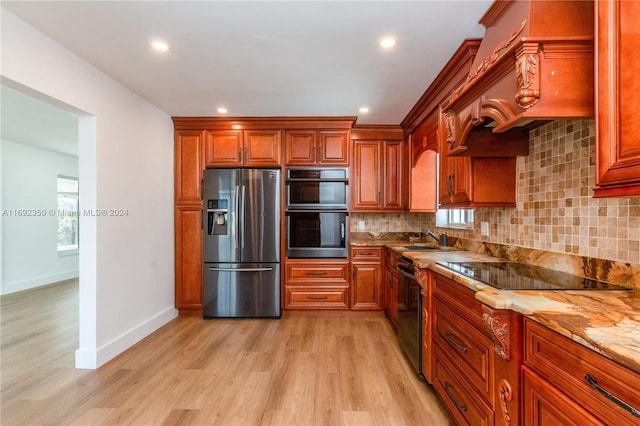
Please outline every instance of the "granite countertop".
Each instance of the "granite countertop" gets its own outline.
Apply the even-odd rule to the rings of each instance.
[[[607,290],[545,291],[534,290],[520,291],[496,289],[481,282],[461,275],[436,263],[440,261],[464,262],[469,261],[500,261],[505,260],[480,253],[448,247],[443,250],[425,251],[408,250],[406,246],[421,245],[418,243],[397,240],[395,241],[359,241],[354,245],[376,245],[390,248],[413,261],[415,267],[433,270],[475,291],[477,299],[495,309],[508,309],[518,312],[531,319],[635,371],[640,373],[640,290],[636,286],[634,291]]]

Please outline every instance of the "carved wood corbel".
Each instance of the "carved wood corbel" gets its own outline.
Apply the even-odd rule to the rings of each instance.
[[[487,329],[494,337],[494,351],[502,358],[507,361],[510,361],[509,326],[509,320],[503,316],[485,313],[483,313],[483,321]]]
[[[454,110],[449,109],[444,113],[446,133],[446,141],[450,147],[454,145],[456,140],[456,114]]]
[[[516,103],[523,108],[528,109],[537,103],[540,98],[540,74],[539,70],[540,56],[539,52],[540,47],[538,43],[525,43],[517,54],[515,65],[516,70],[515,75],[518,90],[515,97]]]

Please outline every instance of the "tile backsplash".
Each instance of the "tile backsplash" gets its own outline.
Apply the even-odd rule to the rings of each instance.
[[[593,120],[557,120],[530,131],[530,155],[517,159],[517,199],[516,208],[478,208],[475,212],[474,230],[464,231],[450,229],[446,230],[449,235],[462,238],[602,259],[640,264],[640,198],[604,198],[596,199],[592,197],[595,180],[595,128]],[[428,213],[354,214],[350,218],[351,231],[357,231],[358,220],[365,220],[365,232],[378,233],[396,231],[418,231],[435,228],[435,215]],[[489,236],[481,236],[479,224],[484,221],[489,223]]]

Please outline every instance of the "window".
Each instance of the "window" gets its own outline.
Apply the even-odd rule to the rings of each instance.
[[[442,209],[437,211],[436,216],[436,226],[439,227],[455,228],[460,229],[473,229],[474,209]]]
[[[57,181],[57,248],[58,252],[68,252],[73,250],[77,251],[79,246],[78,223],[79,213],[78,179],[69,177],[58,176]]]

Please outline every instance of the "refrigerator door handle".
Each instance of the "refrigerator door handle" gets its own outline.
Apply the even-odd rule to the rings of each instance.
[[[235,272],[256,272],[271,271],[274,269],[270,267],[254,268],[223,268],[209,267],[209,271],[214,271]]]
[[[346,224],[342,223],[340,225],[340,234],[342,239],[344,240],[345,236],[345,225]]]
[[[241,232],[241,247],[244,248],[245,244],[245,229],[246,201],[246,187],[244,184],[242,187],[241,203],[241,207],[242,207],[240,220]]]
[[[240,188],[237,184],[236,186],[235,197],[235,207],[236,217],[240,216],[239,215],[239,204]],[[239,239],[237,226],[232,227],[232,232],[234,233],[235,241],[235,246],[238,247],[239,245]]]

